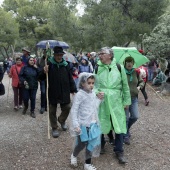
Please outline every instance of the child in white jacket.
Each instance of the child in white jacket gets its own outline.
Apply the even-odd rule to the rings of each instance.
[[[71,165],[76,167],[77,165],[77,157],[81,150],[85,148],[86,152],[84,168],[86,170],[96,170],[96,169],[91,163],[91,157],[94,156],[99,156],[100,152],[100,141],[101,132],[99,124],[98,115],[98,108],[101,101],[96,96],[96,95],[93,90],[95,79],[94,75],[91,73],[84,73],[86,72],[79,74],[79,81],[78,86],[79,90],[77,94],[76,94],[74,98],[73,103],[70,114],[71,119],[71,123],[70,128],[71,135],[76,137],[76,143],[73,152],[71,156]]]

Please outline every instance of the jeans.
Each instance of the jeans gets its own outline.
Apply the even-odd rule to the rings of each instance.
[[[128,109],[125,109],[126,117],[127,130],[127,134],[124,135],[124,137],[129,137],[129,130],[132,125],[136,122],[139,117],[138,104],[138,98],[136,97],[135,97],[131,98],[131,100],[132,104],[130,105]]]
[[[27,89],[23,88],[23,96],[24,106],[27,107],[28,107],[28,103],[30,98],[31,106],[31,110],[29,111],[33,112],[35,110],[36,98],[37,89]]]
[[[148,81],[152,81],[153,79],[154,74],[154,70],[151,66],[151,68],[148,68]]]
[[[123,147],[123,134],[116,134],[115,132],[115,145],[113,150],[116,154],[116,152],[123,153],[124,152]],[[102,134],[101,137],[101,147],[104,147],[105,143],[106,143],[104,138],[104,134]],[[111,123],[111,124],[114,130],[113,122],[112,124],[112,119],[110,119]],[[110,136],[111,130],[108,134],[109,138]]]
[[[14,105],[17,106],[22,105],[22,88],[16,87],[11,87],[13,88],[14,96]]]
[[[41,97],[41,108],[46,108],[47,106],[46,93],[46,82],[44,81],[40,81],[40,85]]]

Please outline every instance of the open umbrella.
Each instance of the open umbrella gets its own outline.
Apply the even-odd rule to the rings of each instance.
[[[74,63],[77,63],[77,61],[75,57],[70,53],[66,51],[64,51],[65,53],[63,56],[63,58],[67,61]]]
[[[64,49],[68,49],[69,47],[69,45],[65,42],[54,40],[44,40],[39,42],[35,45],[40,48],[46,49],[47,42],[48,44],[49,42],[49,46],[51,49],[55,47],[55,46],[59,46],[63,48]]]
[[[140,53],[135,47],[131,47],[127,48],[123,47],[114,47],[116,46],[112,47],[112,49],[114,52],[114,57],[116,58],[116,62],[120,64],[124,64],[124,62],[125,58],[129,56],[133,57],[135,62],[133,67],[136,68],[137,68],[142,65],[150,61],[149,60],[146,56],[145,56]]]

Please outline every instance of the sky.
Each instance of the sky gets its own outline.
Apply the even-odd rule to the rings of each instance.
[[[0,0],[0,4],[2,4],[4,0]]]

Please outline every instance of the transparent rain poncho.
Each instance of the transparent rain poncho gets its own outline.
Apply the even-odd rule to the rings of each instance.
[[[77,137],[80,137],[82,143],[83,142],[87,142],[87,148],[92,154],[92,156],[99,156],[100,152],[100,137],[101,133],[100,128],[98,116],[98,109],[101,102],[101,100],[97,98],[95,92],[90,90],[87,81],[89,77],[94,76],[92,73],[81,73],[79,76],[78,88],[79,90],[77,94],[75,96],[73,100],[73,104],[70,113],[69,117],[70,121],[70,132],[71,136],[76,137],[75,143],[74,146],[78,145],[77,144]],[[80,131],[75,130],[80,127]],[[90,154],[89,157],[91,157]],[[86,158],[87,160],[87,155]]]

